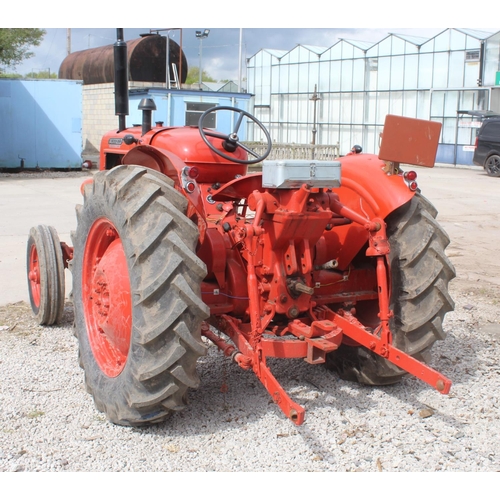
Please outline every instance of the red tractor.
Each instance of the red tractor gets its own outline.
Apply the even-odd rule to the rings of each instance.
[[[413,171],[402,173],[399,164],[407,161],[406,149],[387,160],[371,154],[356,154],[333,161],[263,161],[271,149],[271,140],[265,127],[251,114],[235,108],[215,107],[202,114],[198,127],[151,127],[150,103],[146,102],[143,124],[106,133],[101,144],[100,171],[82,185],[84,204],[77,206],[77,224],[72,247],[60,242],[54,229],[44,225],[32,229],[28,243],[28,283],[33,311],[42,325],[59,321],[64,303],[64,267],[70,267],[73,277],[74,324],[86,386],[98,408],[115,424],[135,426],[160,422],[186,405],[188,390],[200,385],[196,370],[197,359],[206,353],[205,336],[244,369],[253,371],[285,415],[298,425],[303,422],[305,409],[291,399],[270,371],[268,358],[301,358],[312,365],[324,363],[343,378],[373,385],[393,384],[409,372],[446,395],[452,383],[426,364],[434,342],[444,338],[443,318],[454,306],[447,287],[456,272],[444,252],[450,240],[435,219],[437,211],[419,192]],[[253,120],[267,139],[266,154],[260,155],[241,142],[238,135],[245,120]],[[233,132],[226,134],[202,127],[207,114],[223,112],[235,113]],[[402,140],[391,141],[390,127],[385,128],[381,147],[402,148]],[[247,174],[247,165],[262,162],[262,172]],[[412,131],[433,122],[412,121]],[[422,153],[411,157],[419,164]],[[399,121],[395,130],[404,130]]]

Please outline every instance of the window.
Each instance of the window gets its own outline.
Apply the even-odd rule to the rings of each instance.
[[[201,116],[205,111],[216,105],[213,103],[190,102],[186,102],[186,115],[185,122],[186,126],[198,126],[198,123]],[[216,114],[211,112],[205,119],[203,125],[205,128],[209,128],[216,129]]]
[[[500,141],[500,121],[492,121],[484,125],[482,133],[483,138],[487,140],[498,142]]]

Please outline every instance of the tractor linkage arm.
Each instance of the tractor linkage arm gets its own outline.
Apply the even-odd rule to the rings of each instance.
[[[293,401],[273,375],[266,363],[266,357],[285,358],[304,358],[307,363],[316,364],[325,362],[327,353],[340,347],[344,335],[430,385],[443,394],[448,394],[451,387],[451,381],[435,370],[395,347],[392,343],[392,334],[388,323],[393,314],[389,305],[389,294],[387,257],[390,251],[385,222],[378,218],[370,220],[341,204],[338,200],[333,200],[331,209],[337,214],[363,226],[369,233],[369,242],[366,255],[376,258],[376,270],[380,325],[372,334],[354,316],[355,310],[340,309],[336,312],[325,305],[317,306],[312,300],[310,314],[312,321],[308,323],[295,319],[278,335],[267,335],[258,309],[259,299],[254,263],[249,259],[247,283],[249,288],[249,304],[251,324],[244,325],[240,320],[225,314],[212,318],[208,321],[214,328],[228,336],[235,345],[229,343],[211,330],[207,322],[202,323],[202,335],[210,340],[244,369],[251,368],[285,415],[297,425],[302,425],[305,415],[305,409]],[[255,249],[258,238],[264,229],[255,224],[247,236],[250,248]],[[260,205],[258,212],[263,211]]]

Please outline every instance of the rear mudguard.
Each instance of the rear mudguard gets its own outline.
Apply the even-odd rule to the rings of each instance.
[[[338,194],[341,203],[370,219],[375,217],[384,219],[395,210],[406,203],[414,196],[414,192],[409,189],[402,175],[388,175],[385,171],[386,164],[375,155],[359,154],[341,158],[341,187],[333,190]],[[337,260],[339,269],[347,269],[352,260],[368,240],[368,233],[365,228],[353,223],[349,225],[336,227],[330,231],[325,231],[323,238],[317,243],[317,253],[322,254],[325,250],[329,257]]]
[[[375,217],[384,219],[395,210],[406,203],[414,196],[414,192],[409,189],[402,175],[388,175],[385,171],[386,164],[375,155],[359,154],[340,158],[341,166],[341,187],[332,190],[337,193],[342,204],[371,219]],[[368,240],[368,232],[360,225],[354,223],[346,226],[338,226],[329,231],[325,231],[316,246],[317,257],[322,261],[324,256],[327,260],[336,259],[339,264],[339,269],[347,269],[352,260]],[[213,193],[213,200],[218,201],[227,201],[233,199],[246,199],[253,190],[263,191],[261,174],[254,174],[236,179],[226,184],[220,189]]]

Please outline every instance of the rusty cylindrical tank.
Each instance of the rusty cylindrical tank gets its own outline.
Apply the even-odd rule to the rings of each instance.
[[[129,70],[129,81],[158,82],[166,82],[166,37],[155,34],[147,34],[138,39],[127,41],[128,64]],[[84,84],[110,83],[114,81],[114,45],[109,45],[96,48],[74,52],[64,59],[59,70],[59,79],[83,80]],[[181,83],[185,82],[188,70],[187,60],[179,45],[170,38],[169,46],[170,80],[174,80],[172,69],[172,64],[176,65]],[[182,57],[182,76],[180,72],[180,57]]]

